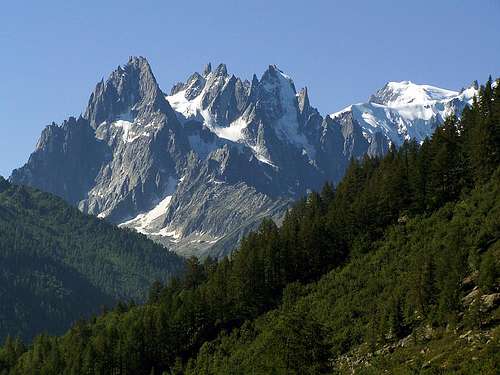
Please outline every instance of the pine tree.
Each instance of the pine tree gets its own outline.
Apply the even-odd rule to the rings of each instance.
[[[472,121],[467,119],[469,129],[468,152],[471,172],[475,181],[480,183],[485,182],[499,164],[498,133],[499,126],[495,122],[495,114],[494,93],[492,87],[491,76],[485,86],[481,86],[478,100],[475,99],[472,107],[471,114],[467,113],[468,116],[472,117]]]
[[[496,284],[496,280],[500,273],[500,267],[491,251],[483,256],[480,267],[479,279],[478,281],[482,291],[486,293],[491,292]]]
[[[432,203],[434,207],[439,207],[446,202],[456,199],[460,193],[462,185],[461,176],[463,168],[463,164],[460,158],[460,148],[458,134],[456,125],[457,121],[456,116],[450,116],[445,121],[443,125],[437,129],[432,139],[430,171],[429,172]]]

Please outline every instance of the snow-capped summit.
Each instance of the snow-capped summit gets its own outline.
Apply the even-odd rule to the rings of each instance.
[[[335,119],[350,113],[354,119],[362,128],[364,137],[371,142],[376,134],[380,133],[395,145],[400,145],[406,140],[414,139],[419,142],[432,135],[437,126],[442,123],[448,115],[455,114],[459,116],[464,107],[472,102],[472,98],[477,94],[477,86],[473,85],[459,92],[440,88],[428,85],[419,85],[407,80],[400,82],[389,82],[382,88],[372,95],[367,103],[354,104],[338,112],[331,114],[331,118]]]
[[[391,107],[402,106],[411,104],[416,105],[420,105],[435,101],[440,101],[454,97],[458,95],[458,92],[444,89],[428,85],[422,85],[416,84],[410,81],[402,81],[400,82],[388,82],[385,86],[370,97],[369,102],[386,105]]]
[[[271,142],[270,132],[281,141],[293,146],[312,158],[314,154],[314,149],[301,131],[300,116],[305,109],[304,104],[310,110],[307,93],[304,99],[297,93],[292,79],[275,65],[270,65],[263,74],[260,80],[254,75],[252,82],[228,75],[226,66],[222,64],[213,72],[209,69],[205,69],[203,76],[195,72],[184,84],[177,84],[166,99],[178,114],[181,122],[198,121],[219,138],[246,145],[251,149],[258,160],[274,166],[271,155],[276,153],[276,145]],[[305,101],[299,104],[299,99]],[[263,138],[263,132],[268,134]]]

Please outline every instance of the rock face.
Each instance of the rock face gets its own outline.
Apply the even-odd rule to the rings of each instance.
[[[391,142],[397,145],[410,138],[421,140],[430,134],[448,113],[461,111],[475,92],[474,87],[459,93],[406,83],[391,83],[375,94],[368,103],[353,105],[342,111],[324,118],[311,106],[306,87],[297,93],[292,80],[274,65],[270,65],[259,80],[254,74],[251,82],[228,74],[227,67],[221,63],[214,71],[209,63],[202,72],[191,75],[186,82],[176,84],[167,96],[161,90],[146,59],[133,56],[125,66],[117,68],[108,79],[97,84],[83,116],[69,119],[60,125],[51,124],[44,129],[36,148],[25,165],[12,173],[11,181],[34,186],[62,197],[82,210],[123,226],[132,227],[182,254],[222,256],[230,252],[242,235],[255,228],[263,217],[270,216],[278,220],[291,202],[328,181],[338,182],[351,159],[385,154]]]

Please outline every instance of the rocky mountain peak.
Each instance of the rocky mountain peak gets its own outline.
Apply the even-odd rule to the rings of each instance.
[[[369,102],[389,106],[396,106],[420,104],[437,100],[443,100],[454,97],[459,93],[458,92],[427,85],[422,85],[416,84],[410,81],[403,81],[399,82],[387,82],[382,89],[379,90],[369,98]]]
[[[261,83],[273,84],[277,82],[279,70],[276,65],[269,65],[267,69],[263,74],[260,80]]]
[[[191,76],[188,80],[184,88],[186,91],[185,95],[186,99],[191,100],[198,96],[202,91],[206,83],[206,77],[204,74],[203,76],[196,72],[191,75]]]
[[[275,74],[279,72],[281,72],[279,68],[278,68],[276,64],[270,64],[268,67],[267,71],[273,74]]]
[[[206,64],[203,71],[203,76],[206,78],[212,71],[212,67],[210,62]]]
[[[225,77],[228,75],[227,68],[225,64],[221,63],[216,69],[214,73],[216,77]]]
[[[268,69],[264,73],[260,81],[261,86],[263,86],[269,89],[273,86],[280,89],[286,89],[289,87],[293,90],[294,94],[296,92],[294,84],[292,79],[275,65],[269,65]]]
[[[184,90],[185,86],[186,85],[182,82],[178,82],[171,88],[170,95],[174,95],[183,90]]]
[[[99,82],[90,97],[84,117],[89,120],[91,126],[95,129],[104,121],[112,121],[119,116],[127,114],[127,117],[134,117],[140,114],[145,114],[160,110],[167,111],[169,106],[165,100],[154,75],[148,62],[144,57],[130,57],[129,61],[123,67],[119,66],[116,70],[112,72],[107,80]]]
[[[477,80],[473,80],[467,87],[463,87],[460,91],[460,93],[462,93],[467,90],[470,89],[472,89],[476,91],[479,90],[479,84]]]
[[[256,75],[257,74],[253,74],[252,81],[251,81],[249,89],[248,102],[254,102],[256,97],[256,93],[259,85],[259,81]]]
[[[265,120],[274,120],[280,118],[287,112],[292,113],[296,111],[297,101],[295,88],[291,78],[278,69],[276,65],[270,65],[263,75],[259,83],[257,94],[257,108],[263,115]],[[298,113],[294,113],[295,117]]]

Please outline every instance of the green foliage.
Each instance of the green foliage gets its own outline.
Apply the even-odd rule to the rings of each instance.
[[[487,235],[493,235],[500,224],[500,172],[483,188],[474,190],[469,198],[454,204],[448,204],[429,216],[418,216],[402,224],[389,226],[383,239],[377,242],[371,252],[353,259],[343,267],[330,272],[318,282],[304,289],[293,283],[286,289],[281,307],[232,332],[230,336],[222,335],[215,341],[204,345],[187,373],[225,374],[270,373],[321,373],[322,364],[330,371],[328,360],[347,353],[362,343],[370,343],[375,347],[398,340],[419,329],[424,323],[436,327],[447,327],[457,321],[467,308],[461,301],[466,292],[462,286],[463,279],[474,271],[467,262],[470,253],[476,251],[482,240],[476,234],[489,222],[494,222]],[[494,255],[495,246],[491,245],[482,256],[482,265],[487,264]],[[314,353],[322,353],[321,358],[314,357]],[[311,364],[303,355],[314,359]],[[294,329],[287,330],[289,321]],[[492,286],[500,287],[497,280]],[[286,362],[289,357],[297,361]],[[484,313],[479,319],[484,320]]]
[[[480,266],[479,275],[479,285],[484,292],[492,292],[494,288],[498,283],[497,279],[500,275],[500,265],[498,261],[499,257],[499,254],[492,251],[484,255]],[[500,250],[500,243],[497,242],[498,247]]]

